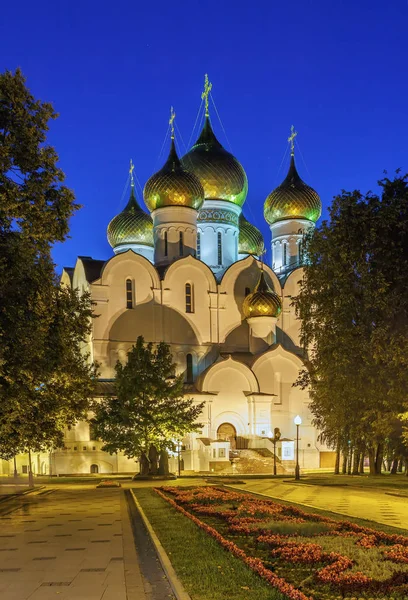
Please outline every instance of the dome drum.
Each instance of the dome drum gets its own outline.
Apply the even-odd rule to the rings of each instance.
[[[247,322],[250,327],[251,335],[257,338],[266,339],[271,333],[275,337],[277,317],[257,316],[255,317],[251,317],[247,319]]]

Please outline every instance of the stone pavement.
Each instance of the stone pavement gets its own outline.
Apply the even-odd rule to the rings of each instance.
[[[387,494],[384,490],[333,486],[321,486],[305,484],[285,483],[280,480],[247,480],[245,485],[235,485],[230,487],[264,494],[270,497],[300,504],[358,518],[371,520],[379,523],[401,528],[408,529],[408,498]]]
[[[172,596],[169,585],[150,546],[150,542],[143,530],[138,532],[138,549],[136,549],[124,490],[120,488],[106,489],[97,489],[93,486],[62,486],[58,489],[48,489],[24,496],[19,507],[10,504],[10,511],[5,510],[7,502],[3,502],[0,520],[0,600],[131,600],[169,600]]]

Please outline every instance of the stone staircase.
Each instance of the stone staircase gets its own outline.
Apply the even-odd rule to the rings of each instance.
[[[239,474],[273,474],[273,468],[274,464],[273,453],[266,449],[247,449],[245,450],[240,450],[239,455],[233,462],[233,472]],[[277,457],[276,464],[277,475],[288,473],[287,472]]]

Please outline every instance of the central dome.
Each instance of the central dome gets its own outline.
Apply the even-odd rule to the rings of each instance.
[[[164,166],[147,181],[143,192],[145,204],[151,212],[159,208],[171,206],[189,207],[198,210],[201,206],[204,200],[204,190],[198,178],[192,173],[183,168],[177,154],[175,146],[174,139],[172,139],[169,156]]]
[[[209,117],[206,116],[204,126],[200,135],[193,147],[182,159],[183,166],[198,177],[204,189],[205,199],[226,201],[242,207],[245,201],[248,190],[248,183],[245,171],[239,162],[232,154],[225,150],[216,137],[212,129]]]

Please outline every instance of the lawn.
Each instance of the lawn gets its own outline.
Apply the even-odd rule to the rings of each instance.
[[[165,487],[155,492],[148,490],[136,490],[137,495],[181,579],[194,599],[207,600],[225,597],[234,598],[279,598],[279,589],[284,596],[296,600],[311,598],[326,600],[338,598],[387,598],[402,599],[408,597],[408,537],[387,532],[378,528],[371,528],[341,519],[335,519],[316,512],[304,511],[295,506],[258,498],[252,495],[225,488],[208,486],[189,488]]]
[[[193,600],[262,600],[283,600],[284,596],[261,579],[239,560],[223,549],[219,544],[159,497],[151,488],[132,488],[167,553],[177,574]]]

